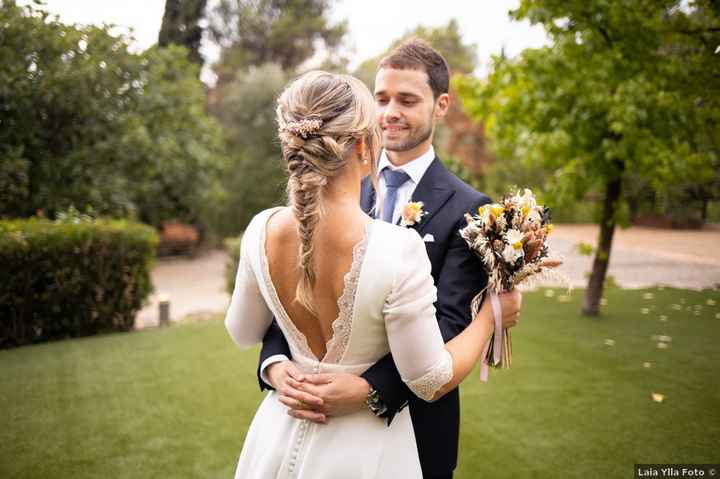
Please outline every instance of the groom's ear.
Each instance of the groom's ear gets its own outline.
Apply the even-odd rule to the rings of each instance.
[[[449,106],[450,102],[450,98],[448,93],[442,93],[435,101],[435,107],[434,116],[436,120],[438,120],[445,117],[447,113]]]

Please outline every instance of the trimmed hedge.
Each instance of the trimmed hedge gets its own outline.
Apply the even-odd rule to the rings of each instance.
[[[91,220],[60,223],[36,218],[25,220],[0,220],[0,349],[61,338],[84,336],[113,331],[127,331],[133,328],[136,313],[152,290],[150,272],[159,238],[154,229],[145,225],[119,220]]]

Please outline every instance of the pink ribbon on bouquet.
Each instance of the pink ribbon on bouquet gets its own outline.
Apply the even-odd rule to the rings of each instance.
[[[493,356],[493,366],[497,365],[501,360],[502,355],[503,339],[504,331],[502,327],[502,312],[500,302],[497,294],[492,292],[489,295],[493,312],[495,325],[494,333]],[[486,344],[483,350],[481,364],[480,378],[482,382],[487,382],[489,371],[489,365],[487,361],[487,354],[492,338]]]

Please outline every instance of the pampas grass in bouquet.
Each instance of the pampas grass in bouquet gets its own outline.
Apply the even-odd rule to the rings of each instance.
[[[501,203],[488,204],[480,207],[475,215],[466,214],[467,226],[459,231],[470,248],[480,259],[484,266],[488,277],[488,286],[474,297],[471,307],[473,319],[477,314],[484,295],[488,291],[492,303],[495,320],[495,330],[484,350],[481,368],[481,381],[487,381],[488,366],[499,368],[509,368],[512,361],[512,348],[510,331],[502,329],[500,305],[497,294],[510,291],[521,283],[531,278],[536,279],[549,276],[552,268],[559,266],[563,261],[551,258],[546,239],[552,230],[549,209],[537,203],[534,195],[530,189],[505,196]]]

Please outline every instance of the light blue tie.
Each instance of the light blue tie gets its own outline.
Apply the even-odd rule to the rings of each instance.
[[[383,206],[383,221],[391,223],[396,202],[398,188],[411,178],[408,174],[401,170],[392,170],[389,168],[385,168],[382,172],[386,188],[386,194]]]

